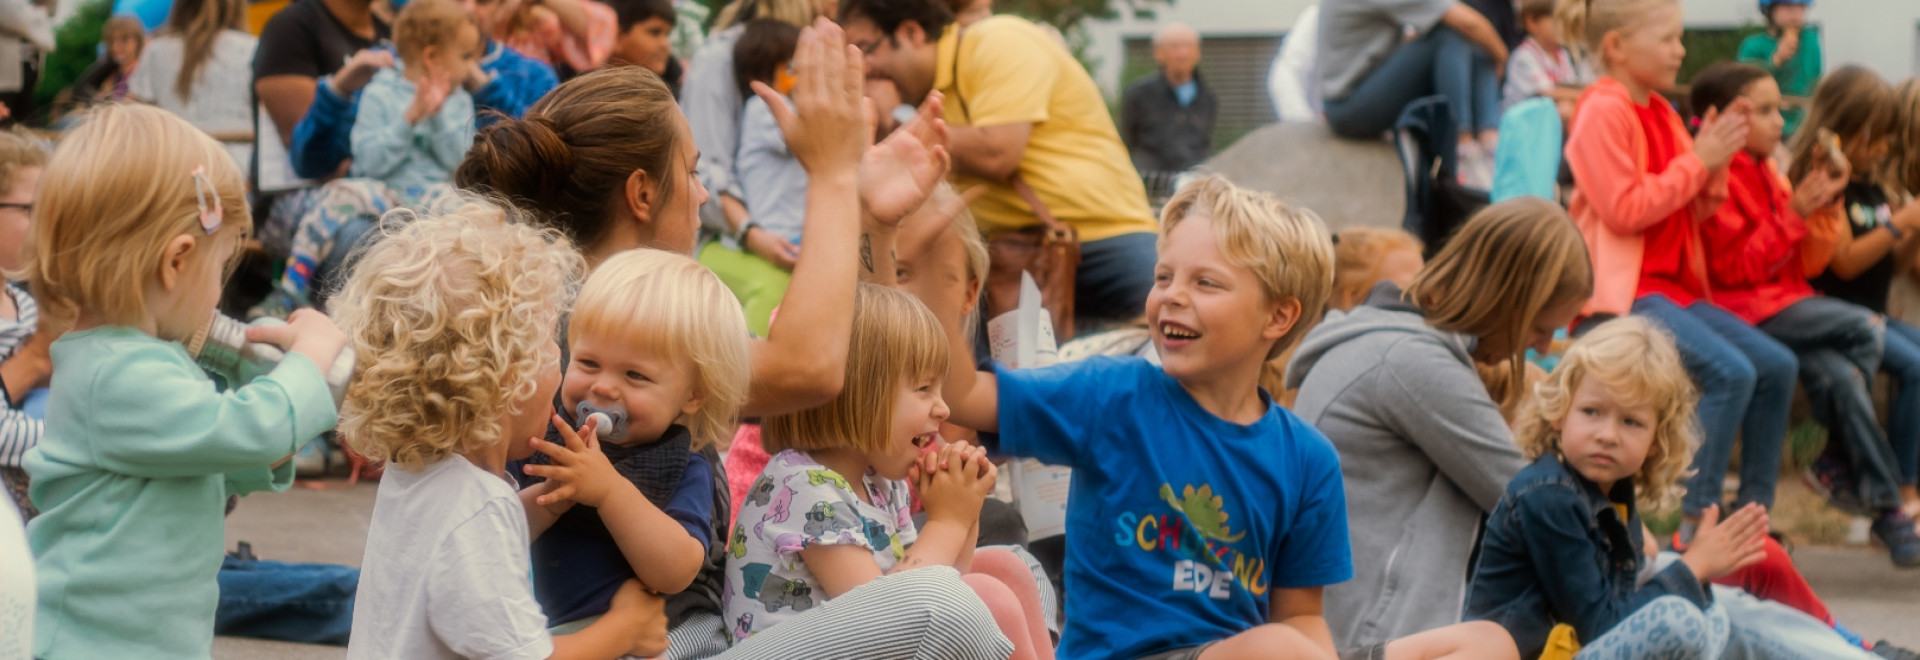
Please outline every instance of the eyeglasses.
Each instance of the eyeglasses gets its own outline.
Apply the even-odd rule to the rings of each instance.
[[[191,173],[194,183],[200,223],[206,234],[213,234],[219,230],[223,222],[223,207],[217,190],[208,177],[204,166],[197,166]]]
[[[35,205],[31,203],[20,203],[0,202],[0,209],[16,209],[30,216]]]

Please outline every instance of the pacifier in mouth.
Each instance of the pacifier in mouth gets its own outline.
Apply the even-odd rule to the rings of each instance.
[[[597,436],[602,439],[617,441],[622,440],[627,430],[627,412],[621,407],[598,407],[585,400],[576,405],[575,418],[583,422],[595,415],[600,415],[603,419],[597,425]]]

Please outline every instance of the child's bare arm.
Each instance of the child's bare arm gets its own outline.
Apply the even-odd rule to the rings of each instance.
[[[1336,653],[1330,630],[1323,614],[1323,587],[1285,588],[1275,589],[1270,602],[1270,621],[1292,627],[1310,640],[1328,655]]]
[[[574,503],[570,500],[543,505],[539,503],[539,498],[550,493],[555,483],[551,481],[544,481],[519,490],[519,496],[526,515],[529,529],[529,540],[537,539],[559,519]]]
[[[941,318],[949,344],[951,357],[946,378],[942,386],[942,395],[950,410],[949,423],[985,432],[998,432],[998,392],[996,375],[989,371],[979,371],[974,368],[976,362],[972,342],[966,329],[959,326],[960,319]]]
[[[573,634],[554,637],[550,660],[609,660],[626,656],[652,657],[664,653],[668,647],[666,618],[662,599],[645,591],[636,581],[628,580],[615,595],[608,612],[592,624]]]
[[[926,566],[943,565],[964,568],[970,565],[980,510],[997,477],[997,469],[986,459],[984,450],[970,445],[950,444],[937,451],[923,456],[913,470],[927,514],[927,522],[919,531],[918,538],[903,560],[891,572],[901,572]]]
[[[551,490],[534,498],[537,508],[568,500],[597,508],[604,524],[643,585],[659,593],[677,593],[685,589],[697,575],[705,553],[699,541],[683,531],[681,524],[659,509],[614,469],[604,453],[599,448],[591,420],[578,434],[556,415],[554,422],[566,444],[562,446],[536,440],[536,449],[553,459],[550,465],[529,464],[523,468],[528,474],[548,478]]]

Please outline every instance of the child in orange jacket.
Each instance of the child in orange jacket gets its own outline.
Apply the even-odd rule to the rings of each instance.
[[[1630,313],[1655,319],[1673,334],[1689,372],[1700,387],[1699,417],[1705,433],[1683,503],[1682,543],[1689,542],[1704,509],[1722,501],[1722,489],[1736,436],[1745,439],[1738,502],[1772,505],[1797,363],[1787,348],[1714,304],[1697,220],[1711,214],[1726,198],[1726,166],[1747,140],[1746,101],[1737,99],[1725,113],[1709,111],[1696,140],[1689,137],[1676,112],[1656,92],[1673,87],[1683,57],[1681,8],[1676,0],[1593,0],[1570,7],[1563,19],[1563,30],[1582,43],[1603,75],[1581,97],[1565,153],[1577,183],[1570,209],[1588,243],[1596,275],[1595,292],[1585,312],[1593,320]]]

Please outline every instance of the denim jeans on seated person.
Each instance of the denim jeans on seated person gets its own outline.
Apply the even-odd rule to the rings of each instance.
[[[227,556],[218,573],[219,597],[214,631],[219,635],[267,639],[313,644],[346,645],[352,625],[353,606],[360,573],[358,569],[340,565],[287,563]]]
[[[1130,321],[1144,314],[1146,300],[1154,284],[1154,270],[1157,259],[1157,233],[1139,232],[1081,243],[1081,261],[1075,277],[1075,318],[1080,334],[1084,335],[1103,327]]]
[[[1437,94],[1446,98],[1456,122],[1463,132],[1496,130],[1501,115],[1499,76],[1488,53],[1447,26],[1437,26],[1421,38],[1402,45],[1362,78],[1344,98],[1324,100],[1324,115],[1332,131],[1339,136],[1356,139],[1375,139],[1394,126],[1404,108],[1416,99]]]
[[[1703,438],[1692,465],[1696,473],[1686,482],[1687,492],[1682,504],[1685,515],[1698,516],[1710,505],[1723,503],[1723,487],[1736,437],[1743,446],[1737,506],[1755,502],[1771,509],[1782,455],[1798,361],[1789,349],[1739,318],[1704,301],[1683,308],[1658,293],[1635,300],[1631,313],[1656,321],[1672,334],[1687,370],[1700,390],[1698,412]]]
[[[1857,480],[1858,496],[1862,504],[1877,511],[1899,506],[1899,462],[1877,417],[1870,388],[1881,363],[1884,331],[1881,321],[1869,309],[1820,295],[1797,302],[1758,325],[1760,329],[1795,351],[1799,358],[1801,379],[1817,420],[1829,430],[1830,444],[1844,449]]]
[[[1889,407],[1888,437],[1898,461],[1902,485],[1912,485],[1920,481],[1920,329],[1896,319],[1887,319],[1884,351],[1881,366],[1893,379],[1893,397]]]

